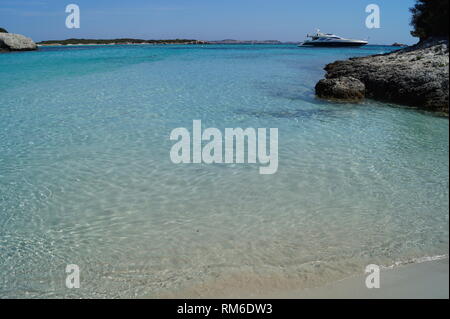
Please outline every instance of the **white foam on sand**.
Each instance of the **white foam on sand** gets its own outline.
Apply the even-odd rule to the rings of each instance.
[[[446,253],[445,255],[427,256],[412,259],[404,261],[398,261],[393,264],[389,266],[381,266],[381,268],[389,269],[393,269],[395,267],[407,265],[412,264],[419,264],[424,262],[435,261],[446,259],[449,257]]]

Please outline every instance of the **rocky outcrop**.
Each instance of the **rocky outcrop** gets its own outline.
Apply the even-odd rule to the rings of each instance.
[[[0,51],[8,52],[9,51],[22,51],[37,50],[37,45],[33,41],[33,40],[29,38],[22,35],[9,33],[0,33]]]
[[[355,95],[355,87],[351,85],[346,86],[338,83],[349,83],[348,78],[354,78],[362,82],[365,86],[365,96],[374,99],[417,107],[422,109],[446,114],[448,117],[449,105],[449,56],[448,39],[433,39],[391,53],[360,58],[354,58],[344,61],[338,61],[325,66],[327,80],[319,82],[316,88],[316,92],[319,97],[342,99]],[[341,91],[347,89],[348,93]],[[331,89],[335,87],[340,89]]]
[[[407,47],[407,45],[405,44],[400,43],[396,42],[394,43],[390,46],[399,47]]]
[[[355,78],[351,77],[338,77],[340,78],[324,79],[318,82],[316,86],[316,93],[319,97],[327,99],[334,99],[344,101],[353,102],[357,102],[365,98],[365,85],[359,80]]]

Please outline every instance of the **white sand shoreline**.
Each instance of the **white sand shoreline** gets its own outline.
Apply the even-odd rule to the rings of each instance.
[[[395,267],[383,268],[381,271],[380,289],[368,289],[365,285],[365,276],[361,275],[352,277],[328,284],[322,287],[285,292],[260,296],[260,298],[269,298],[278,299],[282,298],[291,299],[449,299],[449,258],[435,260],[427,261]]]
[[[449,299],[449,255],[436,255],[438,256],[418,258],[407,261],[397,262],[390,266],[381,266],[380,283],[380,289],[368,289],[365,284],[367,274],[361,273],[322,285],[310,288],[297,288],[295,280],[287,282],[276,277],[233,275],[207,282],[203,282],[192,286],[189,285],[172,291],[163,293],[149,298],[176,299],[259,299]]]

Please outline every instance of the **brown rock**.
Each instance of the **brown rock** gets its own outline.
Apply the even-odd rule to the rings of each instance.
[[[359,80],[355,78],[351,77],[338,77],[340,78],[324,79],[318,82],[315,88],[316,90],[316,95],[321,98],[337,100],[343,101],[356,102],[361,101],[365,96],[365,85]]]

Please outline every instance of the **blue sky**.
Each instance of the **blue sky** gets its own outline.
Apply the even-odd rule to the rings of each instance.
[[[66,0],[0,0],[0,27],[4,27],[10,32],[23,34],[31,37],[36,41],[77,37],[90,38],[109,38],[128,37],[148,39],[189,38],[208,40],[233,39],[254,39],[258,40],[275,39],[285,41],[303,41],[306,34],[318,28],[325,32],[331,32],[346,37],[369,39],[372,44],[390,44],[394,42],[414,43],[418,40],[410,36],[410,14],[408,9],[413,6],[415,0],[183,0]],[[71,3],[79,5],[81,12],[81,29],[66,29],[65,24],[66,15],[65,6]],[[371,3],[378,4],[381,10],[381,29],[366,29],[365,20],[368,15],[365,11],[366,6]]]

